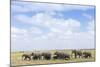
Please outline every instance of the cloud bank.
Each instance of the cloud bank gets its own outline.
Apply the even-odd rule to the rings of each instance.
[[[12,51],[17,50],[17,51],[24,50],[44,50],[61,49],[88,49],[95,48],[95,40],[94,42],[95,36],[94,38],[95,34],[94,25],[95,24],[94,20],[96,19],[92,18],[95,16],[85,13],[88,9],[89,10],[94,9],[94,7],[88,6],[72,5],[54,4],[41,3],[23,2],[12,2],[11,11],[12,9],[12,17],[14,17],[10,20],[12,20],[11,33],[11,47]],[[65,18],[66,16],[66,14],[62,14],[62,12],[73,12],[77,11],[77,10],[82,13],[82,15],[77,18],[73,18],[74,15],[71,15],[71,13],[68,14],[72,16],[70,17]],[[82,16],[89,19],[83,22],[81,19]],[[76,16],[78,13],[79,12],[76,12]],[[28,25],[26,28],[25,25]],[[80,17],[80,21],[78,18]],[[60,17],[60,18],[58,17],[59,15]],[[84,25],[86,26],[83,26]]]

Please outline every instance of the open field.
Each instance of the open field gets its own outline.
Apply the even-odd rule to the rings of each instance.
[[[80,51],[82,52],[87,51],[85,52],[90,52],[92,54],[92,58],[78,58],[76,59],[72,57],[71,58],[70,60],[58,60],[60,59],[53,60],[55,59],[47,60],[29,60],[31,61],[22,60],[22,55],[25,53],[29,54],[32,53],[31,51],[27,52],[29,51],[25,52],[11,52],[11,66],[15,66],[26,65],[32,65],[45,64],[52,64],[56,63],[54,64],[59,63],[71,63],[76,62],[74,63],[81,62],[91,62],[95,61],[95,50],[93,49],[81,49]],[[46,51],[34,51],[37,52],[50,52],[52,54],[56,52],[57,51],[66,53],[71,55],[72,50],[50,50]]]

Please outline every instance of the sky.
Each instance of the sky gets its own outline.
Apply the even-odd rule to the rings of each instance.
[[[95,7],[93,6],[79,5],[63,4],[45,3],[32,2],[28,2],[12,1],[11,4],[11,51],[19,51],[36,50],[46,50],[63,49],[91,49],[95,48],[95,12]]]

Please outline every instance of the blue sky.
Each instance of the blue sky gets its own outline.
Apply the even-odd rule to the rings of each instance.
[[[95,7],[93,6],[74,5],[64,4],[52,4],[46,3],[28,2],[12,1],[11,4],[11,35],[12,39],[11,41],[12,47],[12,51],[15,50],[19,51],[22,50],[32,50],[34,49],[39,50],[43,50],[60,49],[87,49],[94,48],[95,46],[94,41],[94,37],[95,33],[94,32],[95,14]]]

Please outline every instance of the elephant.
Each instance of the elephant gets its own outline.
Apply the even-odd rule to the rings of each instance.
[[[77,58],[79,57],[80,59],[82,56],[82,52],[78,50],[72,50],[72,56],[74,53],[74,57]]]
[[[54,59],[64,59],[62,60],[66,59],[64,60],[69,59],[70,59],[70,55],[68,54],[66,54],[62,52],[55,52],[53,58]]]
[[[32,53],[31,56],[32,54],[32,59],[35,60],[41,60],[42,56],[42,54],[40,53]]]
[[[51,58],[51,53],[42,53],[43,59],[46,60],[50,60]]]
[[[59,56],[55,55],[53,57],[54,61],[56,59],[58,59],[58,57]]]
[[[29,60],[30,62],[31,58],[31,55],[27,54],[23,54],[22,56],[22,60]]]
[[[92,56],[90,52],[83,52],[83,58],[91,58]]]

